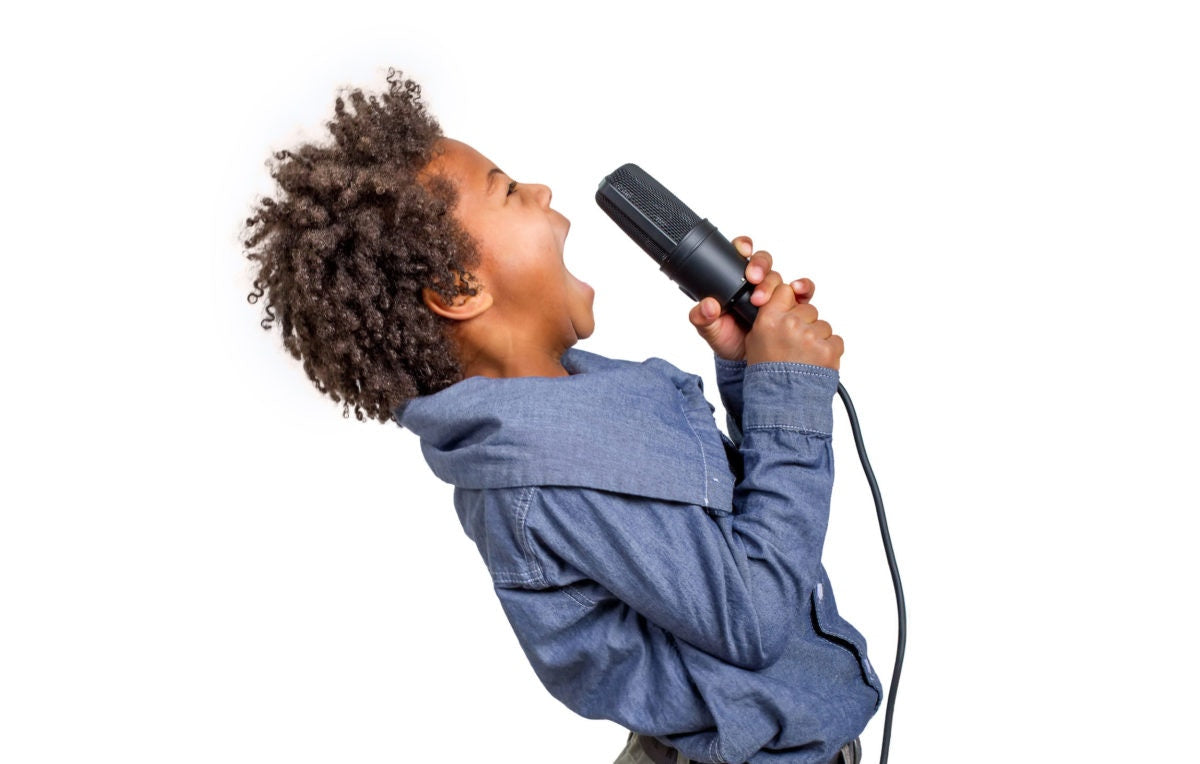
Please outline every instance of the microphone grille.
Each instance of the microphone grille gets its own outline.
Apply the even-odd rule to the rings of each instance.
[[[625,164],[612,173],[608,179],[611,185],[647,218],[651,221],[676,244],[697,224],[701,222],[701,218],[651,176],[635,164]]]
[[[638,244],[643,250],[657,261],[662,261],[669,255],[669,251],[656,242],[639,227],[635,221],[630,218],[609,199],[598,191],[595,198],[601,208],[618,226],[621,230]]]

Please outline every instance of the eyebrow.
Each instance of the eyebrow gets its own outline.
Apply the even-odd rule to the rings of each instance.
[[[494,178],[498,175],[504,175],[503,171],[498,168],[494,167],[488,171],[487,183],[485,193],[490,194],[492,190]]]

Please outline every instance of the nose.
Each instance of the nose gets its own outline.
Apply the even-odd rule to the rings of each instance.
[[[540,184],[528,184],[533,191],[538,202],[542,206],[548,208],[552,198],[552,191],[548,186]]]

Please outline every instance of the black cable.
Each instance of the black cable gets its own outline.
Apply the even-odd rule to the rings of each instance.
[[[843,402],[849,416],[856,448],[870,486],[875,505],[883,543],[892,579],[896,597],[898,620],[898,637],[896,655],[887,702],[881,751],[880,764],[887,764],[895,700],[901,671],[906,642],[906,610],[902,587],[884,511],[881,495],[866,453],[854,407],[847,391],[839,381],[837,391]]]

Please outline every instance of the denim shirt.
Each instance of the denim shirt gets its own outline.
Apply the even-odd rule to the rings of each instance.
[[[882,700],[882,686],[867,657],[865,638],[838,614],[829,578],[821,562],[834,475],[830,433],[837,371],[807,364],[730,362],[716,357],[718,385],[732,439],[718,430],[700,378],[655,357],[640,363],[608,358],[572,347],[561,357],[569,377],[467,378],[433,395],[418,397],[396,410],[396,422],[420,436],[423,455],[438,478],[455,485],[454,502],[465,532],[477,544],[505,613],[536,674],[552,695],[583,717],[608,719],[641,734],[655,736],[697,761],[761,764],[825,762],[862,731]]]

